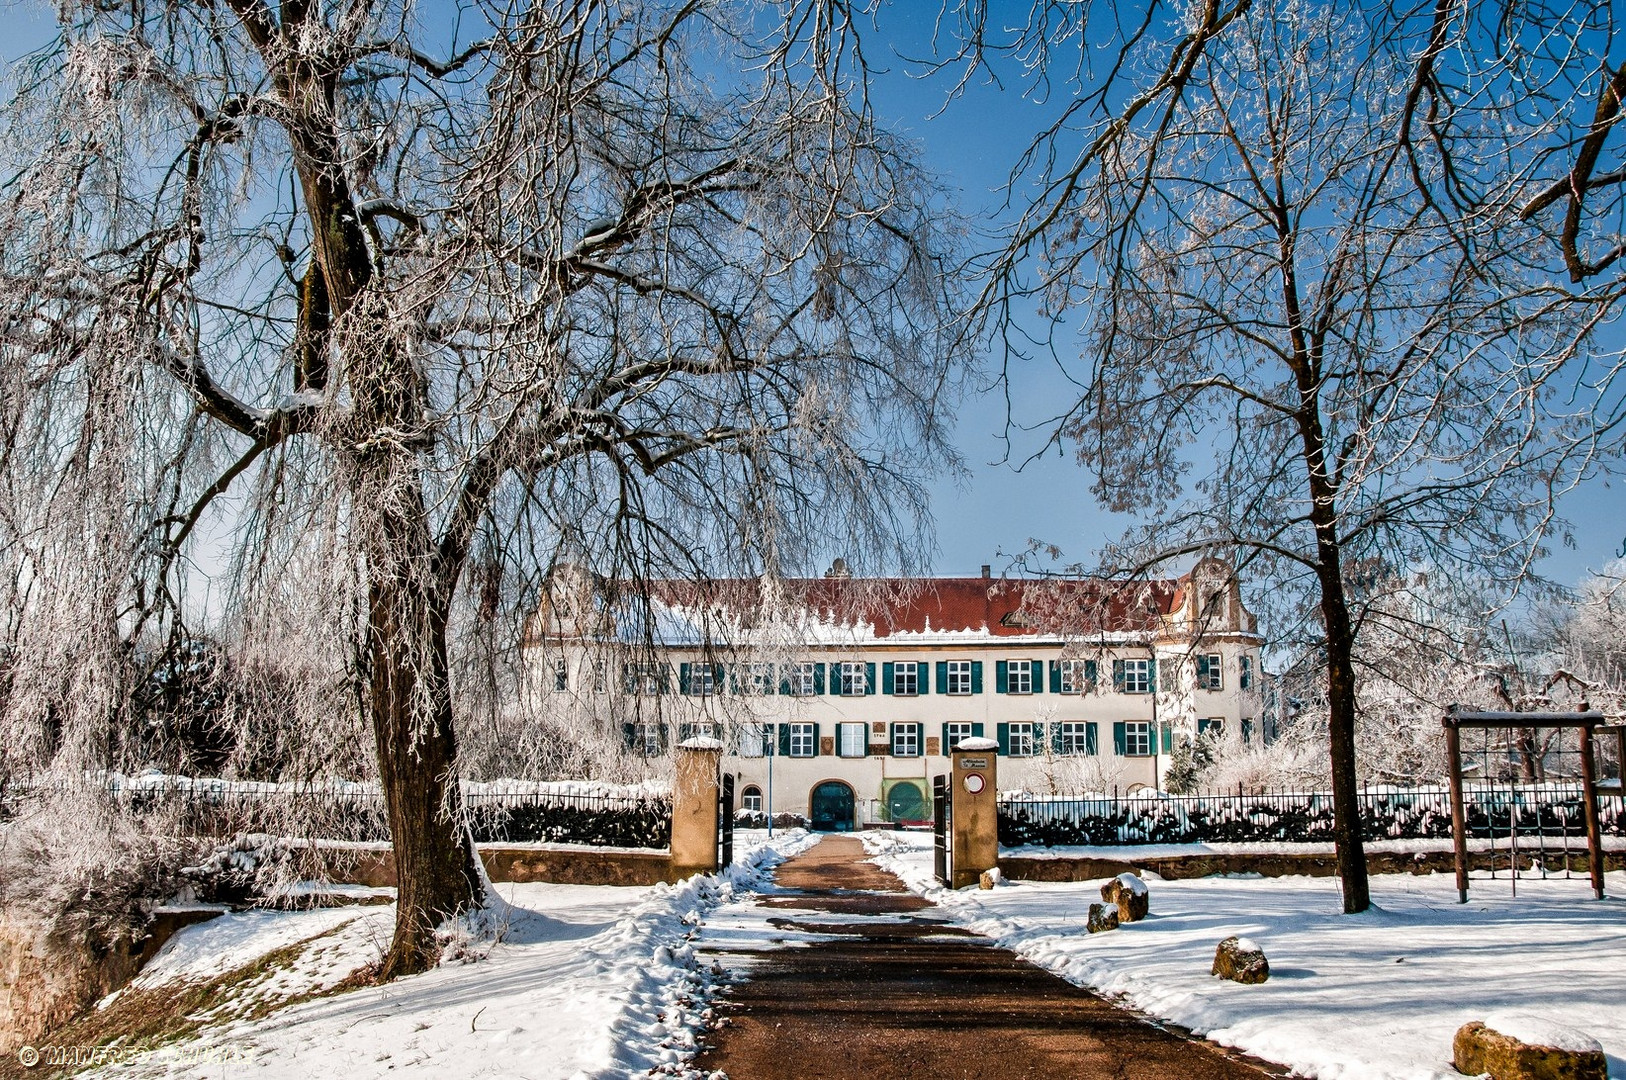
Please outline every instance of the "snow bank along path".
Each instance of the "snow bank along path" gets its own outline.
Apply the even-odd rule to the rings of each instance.
[[[871,832],[863,837],[880,865],[893,871],[959,922],[1080,985],[1116,995],[1143,1012],[1321,1080],[1461,1080],[1451,1064],[1451,1038],[1461,1024],[1496,1013],[1534,1014],[1592,1036],[1607,1052],[1611,1077],[1626,1080],[1626,906],[1626,872],[1608,875],[1606,901],[1593,900],[1586,880],[1521,881],[1517,900],[1509,897],[1506,881],[1477,883],[1468,906],[1457,905],[1451,875],[1373,877],[1374,909],[1357,917],[1341,915],[1337,879],[1229,877],[1162,881],[1150,875],[1151,916],[1114,932],[1089,936],[1083,927],[1089,901],[1099,899],[1099,883],[1015,883],[992,890],[944,891],[932,878],[929,837]],[[1273,969],[1269,982],[1255,987],[1226,983],[1208,975],[1216,943],[1231,934],[1254,938],[1265,951]]]
[[[761,883],[768,869],[817,840],[798,830],[743,845],[735,866],[719,875],[645,888],[535,884],[498,885],[494,910],[505,920],[498,941],[475,947],[487,955],[477,962],[444,964],[426,974],[296,1005],[257,1020],[207,1028],[196,1042],[101,1071],[106,1076],[219,1077],[224,1059],[228,1073],[274,1080],[400,1076],[600,1080],[682,1070],[704,1020],[704,997],[713,975],[696,957],[692,941],[708,910]],[[289,994],[331,986],[380,956],[393,924],[393,906],[285,913],[260,911],[231,915],[177,933],[137,980],[141,986],[220,974],[280,947],[326,932],[280,980],[279,991]]]

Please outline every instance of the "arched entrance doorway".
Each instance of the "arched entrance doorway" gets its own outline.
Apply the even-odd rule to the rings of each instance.
[[[888,820],[895,823],[928,821],[932,815],[921,783],[910,779],[892,782],[884,794]]]
[[[855,794],[852,788],[842,781],[830,780],[819,783],[812,791],[809,804],[811,829],[823,831],[851,831],[854,827]]]

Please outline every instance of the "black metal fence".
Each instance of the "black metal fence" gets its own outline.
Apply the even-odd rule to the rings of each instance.
[[[1229,792],[1192,795],[1024,795],[999,801],[999,842],[1006,846],[1179,844],[1213,842],[1268,842],[1301,843],[1333,840],[1334,817],[1330,792],[1280,792],[1261,794]],[[1584,811],[1580,784],[1471,786],[1465,793],[1466,822],[1470,838],[1501,839],[1511,835],[1585,839]],[[1364,839],[1369,840],[1451,838],[1450,790],[1442,785],[1416,788],[1372,787],[1358,793]],[[1619,794],[1600,796],[1601,832],[1606,836],[1626,836],[1626,808]]]
[[[184,835],[223,839],[242,833],[266,833],[312,839],[360,842],[389,841],[390,827],[382,793],[360,786],[314,786],[299,789],[288,785],[183,782],[158,784],[109,784],[104,792],[112,810],[146,816],[162,821],[160,827]],[[465,792],[462,806],[476,842],[547,842],[662,849],[669,845],[672,813],[671,796],[654,792],[620,793],[584,793],[544,791]]]

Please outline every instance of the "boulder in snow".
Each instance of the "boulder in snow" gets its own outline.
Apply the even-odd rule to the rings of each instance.
[[[1147,916],[1149,909],[1149,888],[1141,878],[1131,873],[1123,873],[1105,883],[1101,888],[1102,899],[1117,906],[1119,923],[1139,922]]]
[[[981,873],[979,880],[980,888],[986,890],[992,889],[999,885],[1004,884],[1004,880],[1001,870],[996,866]]]
[[[1464,1024],[1455,1034],[1453,1063],[1458,1071],[1471,1075],[1486,1074],[1494,1080],[1607,1080],[1607,1062],[1600,1043],[1587,1034],[1539,1016],[1516,1013],[1493,1013],[1484,1020]]]
[[[1250,939],[1232,936],[1221,941],[1217,947],[1210,974],[1245,984],[1258,984],[1267,981],[1269,974],[1269,964],[1261,948]]]
[[[1092,934],[1117,929],[1119,925],[1119,913],[1117,908],[1108,904],[1096,903],[1090,903],[1087,921],[1087,931]]]

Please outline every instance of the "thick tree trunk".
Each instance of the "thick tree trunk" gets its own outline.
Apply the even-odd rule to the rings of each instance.
[[[468,833],[459,818],[459,786],[455,771],[456,747],[447,677],[445,623],[410,580],[374,580],[369,587],[369,705],[375,737],[380,783],[385,797],[397,871],[398,903],[394,937],[380,973],[384,979],[425,970],[438,960],[435,929],[447,918],[478,905],[484,896]]]
[[[1336,858],[1342,886],[1344,912],[1357,914],[1370,908],[1370,895],[1356,783],[1355,727],[1356,713],[1355,679],[1352,658],[1354,641],[1347,600],[1344,593],[1337,548],[1330,553],[1322,551],[1321,580],[1321,607],[1326,633],[1328,677],[1329,735],[1335,827]]]

